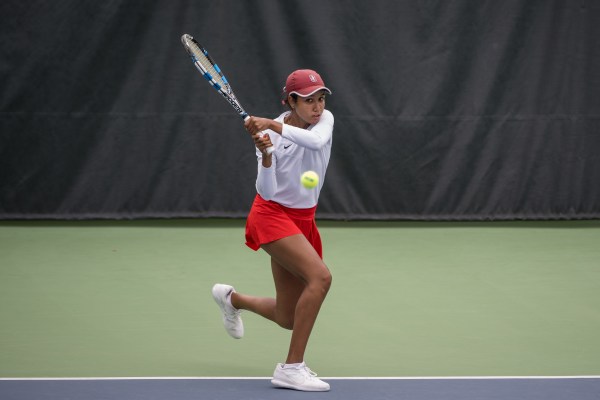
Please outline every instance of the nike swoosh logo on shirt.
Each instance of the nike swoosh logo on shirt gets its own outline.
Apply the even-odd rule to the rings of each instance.
[[[289,147],[293,144],[290,144],[286,146],[284,144],[284,149],[290,148]]]

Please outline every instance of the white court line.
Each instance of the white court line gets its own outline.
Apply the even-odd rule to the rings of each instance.
[[[600,375],[575,375],[573,376],[441,376],[437,377],[433,376],[429,377],[320,377],[321,379],[340,380],[512,380],[549,380],[572,379],[600,379]],[[136,380],[262,380],[273,379],[270,375],[269,377],[13,377],[0,377],[0,381],[87,381]]]

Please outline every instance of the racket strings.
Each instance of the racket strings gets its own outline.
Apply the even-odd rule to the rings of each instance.
[[[239,114],[244,119],[248,118],[248,115],[243,108],[237,99],[232,89],[224,75],[205,49],[188,34],[184,34],[181,38],[182,43],[190,56],[196,67],[202,75],[228,102]]]
[[[227,82],[219,71],[217,66],[213,64],[210,60],[204,53],[194,42],[189,43],[189,47],[197,61],[200,63],[204,71],[209,74],[212,79],[219,85],[223,87],[227,88],[228,84]]]

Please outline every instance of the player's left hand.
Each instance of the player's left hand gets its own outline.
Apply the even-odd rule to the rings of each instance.
[[[266,155],[266,148],[270,147],[273,145],[270,139],[269,134],[266,134],[262,135],[260,131],[252,135],[255,145],[263,154],[264,155]]]

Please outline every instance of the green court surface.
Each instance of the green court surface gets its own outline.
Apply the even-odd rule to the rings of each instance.
[[[600,221],[510,222],[345,222],[319,221],[325,248],[325,260],[333,274],[333,285],[313,333],[305,360],[322,376],[529,376],[600,375]],[[209,292],[215,282],[233,284],[238,291],[259,295],[274,295],[267,254],[246,248],[242,220],[156,220],[140,221],[0,222],[0,377],[270,376],[276,363],[285,360],[290,332],[247,312],[243,314],[247,334],[241,341],[229,338],[221,325],[219,312]]]

